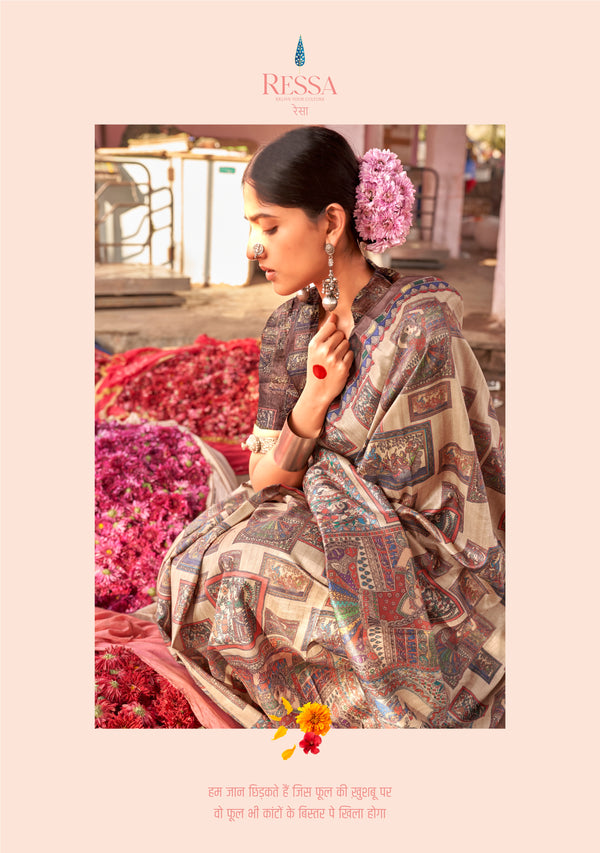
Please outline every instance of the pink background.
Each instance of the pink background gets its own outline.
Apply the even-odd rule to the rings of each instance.
[[[212,842],[227,850],[303,850],[313,848],[443,850],[589,850],[594,786],[586,785],[584,763],[595,727],[595,707],[587,689],[596,685],[596,668],[583,665],[588,642],[591,568],[597,565],[587,512],[596,508],[586,441],[596,433],[585,410],[598,382],[585,375],[586,364],[596,366],[593,267],[598,171],[584,147],[594,138],[598,3],[176,3],[2,3],[3,168],[3,605],[2,624],[4,813],[5,851],[203,850]],[[93,616],[92,347],[94,314],[92,205],[94,124],[294,123],[289,107],[261,94],[262,72],[288,73],[300,32],[315,73],[333,76],[338,94],[311,106],[310,123],[505,123],[507,128],[507,424],[509,471],[509,728],[505,731],[332,732],[319,755],[281,761],[279,745],[262,732],[94,731],[91,717]],[[392,804],[386,821],[216,821],[207,794],[208,785],[339,784],[393,786]]]

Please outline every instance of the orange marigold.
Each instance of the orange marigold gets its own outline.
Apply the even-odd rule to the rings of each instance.
[[[331,715],[327,706],[317,703],[307,703],[299,709],[297,722],[301,730],[306,733],[311,732],[322,736],[326,734],[331,727]]]

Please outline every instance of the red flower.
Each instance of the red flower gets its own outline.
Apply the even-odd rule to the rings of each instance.
[[[101,696],[96,699],[95,706],[95,727],[106,728],[112,728],[116,709],[117,706]]]
[[[186,698],[164,678],[158,675],[159,692],[150,707],[155,716],[160,727],[169,728],[201,728],[200,724],[194,715]]]
[[[145,663],[130,649],[124,646],[113,645],[102,653],[96,652],[96,701],[95,706],[96,726],[104,728],[196,728],[200,727],[185,697],[166,680]],[[105,671],[107,665],[110,669]]]
[[[302,748],[307,755],[310,751],[313,754],[317,754],[321,751],[318,748],[322,740],[321,736],[311,732],[306,732],[299,744],[300,748]]]
[[[123,705],[116,718],[115,722],[119,728],[151,728],[155,727],[155,718],[151,711],[144,705],[138,702],[134,702]]]
[[[118,647],[113,646],[96,655],[95,670],[97,674],[107,674],[118,665]]]
[[[102,675],[98,676],[96,684],[97,684],[96,691],[97,696],[104,698],[111,702],[120,703],[122,700],[121,684],[117,675],[112,675]]]

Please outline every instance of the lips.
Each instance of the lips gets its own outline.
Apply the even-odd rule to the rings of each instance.
[[[259,265],[265,276],[270,282],[275,275],[275,270]]]

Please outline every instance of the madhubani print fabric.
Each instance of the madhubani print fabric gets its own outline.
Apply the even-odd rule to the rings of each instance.
[[[462,302],[455,290],[437,278],[409,279],[379,268],[354,302],[355,329],[351,337],[355,360],[346,388],[329,412],[301,491],[274,486],[257,493],[246,483],[189,525],[174,543],[159,573],[157,621],[166,641],[202,690],[244,727],[276,727],[269,717],[283,715],[283,697],[296,707],[310,701],[328,705],[335,726],[349,728],[492,728],[504,726],[504,461],[500,430],[480,367],[461,333]],[[264,430],[279,430],[302,388],[308,343],[318,326],[318,305],[293,299],[280,306],[267,324],[261,348],[261,396],[257,425]]]

